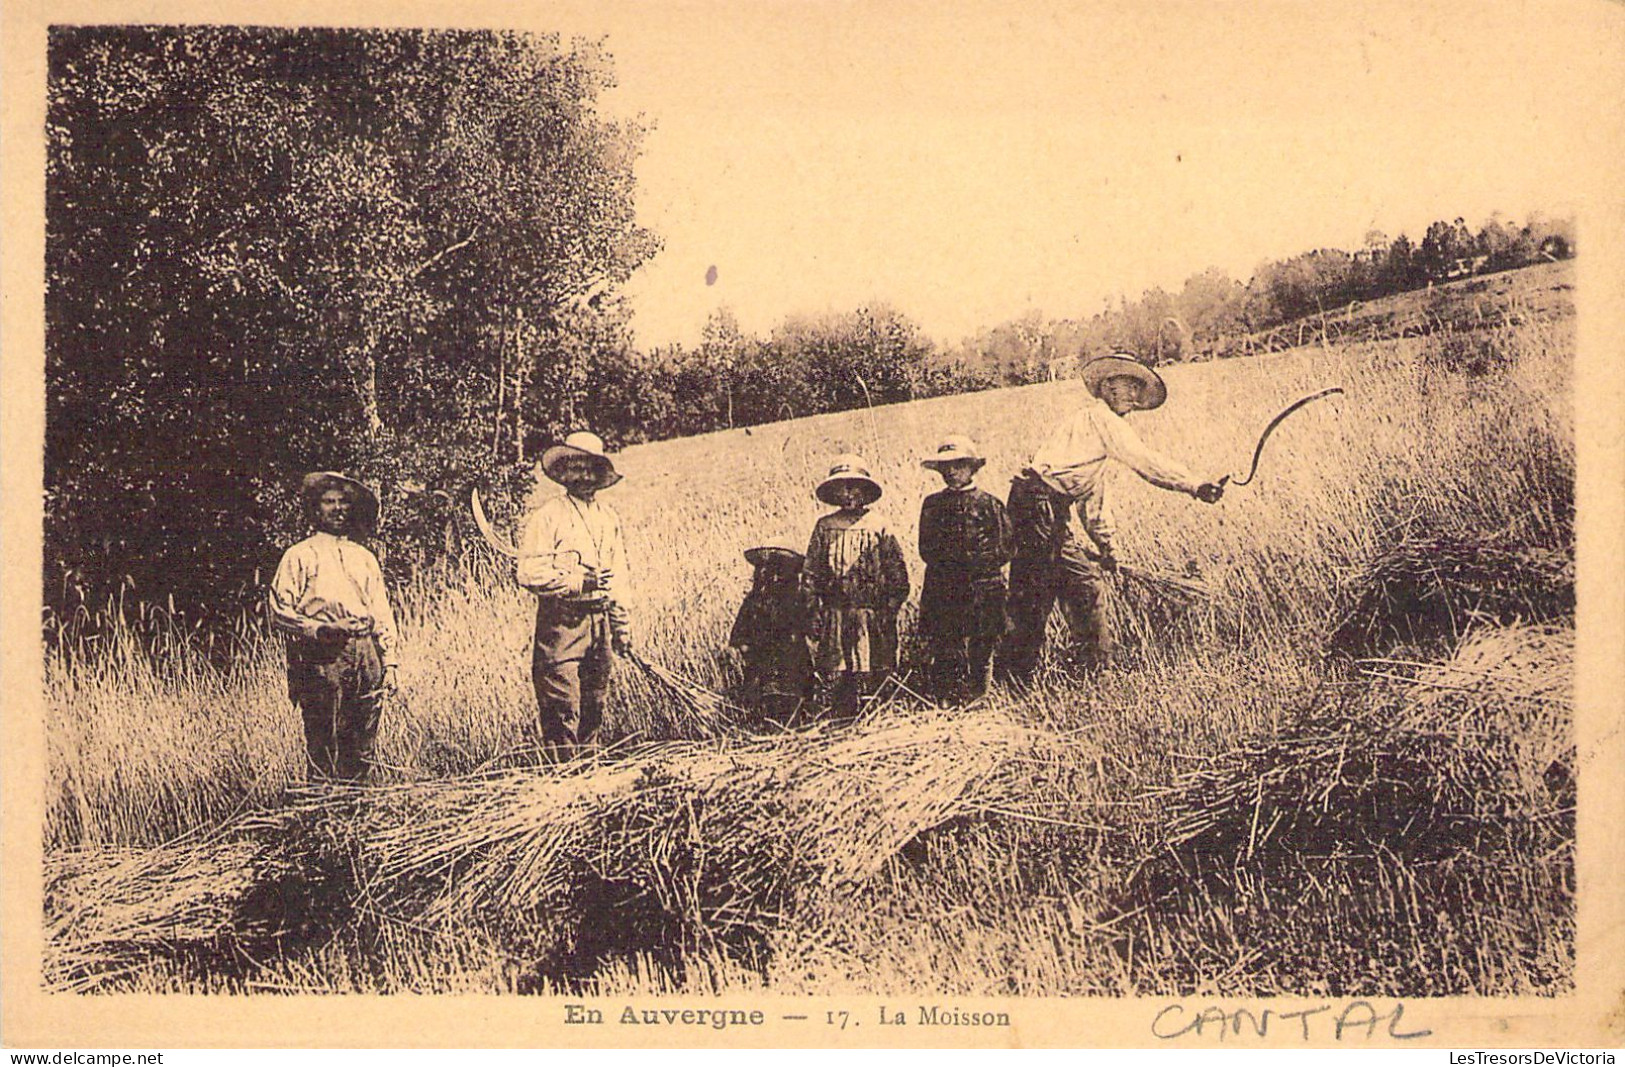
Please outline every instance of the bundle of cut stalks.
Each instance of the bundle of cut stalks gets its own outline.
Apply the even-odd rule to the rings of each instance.
[[[1469,752],[1502,770],[1499,790],[1472,791],[1474,783],[1460,758],[1442,763],[1437,772],[1452,777],[1458,795],[1473,806],[1459,810],[1496,818],[1508,814],[1571,810],[1574,802],[1574,740],[1572,727],[1574,631],[1566,627],[1490,627],[1470,635],[1447,664],[1417,667],[1399,728],[1449,740],[1455,753]],[[1404,669],[1406,664],[1389,661],[1370,665],[1367,670]]]
[[[241,916],[240,903],[253,891],[255,858],[260,846],[251,841],[217,840],[154,849],[64,853],[48,857],[45,867],[45,982],[58,991],[84,991],[136,970],[156,957],[228,955],[234,943],[262,938],[271,931]]]
[[[713,928],[762,927],[806,889],[854,883],[870,877],[920,833],[986,805],[1018,810],[1023,802],[1009,758],[1032,745],[1032,736],[1003,717],[988,713],[968,718],[908,719],[843,734],[803,733],[721,747],[676,743],[657,746],[610,764],[557,774],[534,771],[376,791],[355,808],[324,802],[292,813],[304,825],[334,817],[354,822],[370,897],[384,906],[432,924],[475,921],[514,936],[591,919],[606,896],[659,907],[647,920],[684,928],[691,934]]]
[[[1572,555],[1564,551],[1524,545],[1509,538],[1418,537],[1399,542],[1340,583],[1329,643],[1334,649],[1354,655],[1367,655],[1400,645],[1427,647],[1452,642],[1478,625],[1544,622],[1571,617],[1574,607],[1574,565]]]
[[[1534,862],[1571,843],[1573,821],[1571,699],[1573,632],[1562,628],[1510,627],[1481,629],[1448,662],[1431,666],[1388,659],[1365,664],[1374,687],[1318,706],[1279,734],[1251,741],[1181,777],[1172,788],[1167,836],[1186,874],[1196,871],[1224,882],[1243,871],[1268,876],[1302,872],[1306,861],[1433,863],[1509,856]]]
[[[1165,647],[1172,635],[1179,632],[1190,623],[1194,611],[1210,602],[1211,594],[1206,584],[1200,581],[1120,564],[1116,572],[1118,580],[1112,584],[1113,595],[1110,600],[1110,608],[1116,620],[1115,628],[1132,643],[1142,647]]]
[[[912,841],[952,820],[987,813],[1019,818],[1034,801],[1026,782],[1034,751],[1061,743],[990,710],[967,714],[885,718],[850,729],[821,729],[746,741],[654,744],[614,760],[494,772],[484,776],[367,788],[327,787],[303,791],[286,810],[239,822],[229,831],[235,844],[221,857],[166,858],[120,874],[109,898],[130,904],[112,939],[96,932],[93,909],[105,907],[102,896],[61,909],[51,946],[59,974],[97,974],[97,958],[109,944],[158,945],[193,894],[212,902],[205,926],[276,938],[322,939],[339,923],[395,925],[453,936],[478,926],[518,958],[556,961],[575,952],[641,951],[711,938],[760,940],[788,911],[874,877]]]
[[[1145,594],[1184,607],[1189,607],[1211,599],[1211,593],[1207,585],[1201,581],[1128,565],[1119,565],[1117,572],[1129,587],[1136,588]]]
[[[730,732],[744,713],[723,696],[672,670],[635,655],[630,660],[649,680],[658,693],[664,696],[671,710],[670,722],[677,735],[686,738],[716,738]]]

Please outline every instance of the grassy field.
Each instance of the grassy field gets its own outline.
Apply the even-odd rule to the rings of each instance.
[[[560,782],[514,755],[534,710],[528,679],[531,601],[500,563],[480,556],[396,591],[403,627],[402,699],[385,712],[376,798],[292,796],[303,751],[276,644],[265,640],[228,676],[183,653],[152,660],[131,636],[49,658],[48,924],[58,953],[46,969],[60,987],[211,990],[490,990],[1057,993],[1563,993],[1573,972],[1572,753],[1565,674],[1572,647],[1560,584],[1573,544],[1572,267],[1555,264],[1369,305],[1374,321],[1430,323],[1428,332],[1166,369],[1170,403],[1132,418],[1145,440],[1209,478],[1245,472],[1262,425],[1292,398],[1337,384],[1346,394],[1304,409],[1272,438],[1257,480],[1210,508],[1119,474],[1113,486],[1124,562],[1201,581],[1210,594],[1196,609],[1175,610],[1127,584],[1114,604],[1126,642],[1118,667],[1087,683],[1050,663],[1032,693],[995,692],[983,707],[947,714],[895,700],[849,732],[702,743],[639,673],[619,668],[606,730],[627,756]],[[618,457],[627,479],[604,497],[621,512],[636,570],[635,632],[647,657],[720,691],[733,681],[724,639],[750,575],[740,550],[778,532],[804,539],[821,509],[810,492],[832,453],[862,452],[887,490],[880,507],[911,546],[921,499],[941,484],[917,463],[946,432],[971,434],[991,458],[979,482],[999,495],[1042,437],[1085,396],[1080,383],[1064,382],[831,415],[638,447]],[[299,808],[373,831],[345,845],[349,871],[389,872],[377,895],[401,894],[395,912],[344,912],[317,936],[279,939],[274,956],[138,946],[112,971],[85,962],[95,945],[140,941],[135,889],[162,883],[176,900],[232,881],[254,864],[221,836],[244,819],[300,819]],[[424,889],[413,849],[385,853],[404,826],[437,827],[461,850],[446,869],[484,893]],[[573,875],[542,878],[535,850],[547,825],[571,825],[580,840],[547,845]],[[608,919],[582,885],[638,906],[618,941],[594,934]],[[678,850],[647,869],[618,852],[657,840]],[[825,750],[843,752],[845,778],[814,777]],[[973,751],[999,754],[973,777],[955,773]],[[712,885],[689,862],[702,855],[731,875]],[[686,804],[694,830],[678,842],[671,813]],[[545,944],[514,931],[556,917]]]

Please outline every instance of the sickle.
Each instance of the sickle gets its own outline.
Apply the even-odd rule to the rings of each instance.
[[[471,506],[477,526],[488,544],[500,554],[516,559],[520,553],[510,541],[495,530],[488,517],[483,506],[478,489],[474,488],[471,494]]]
[[[498,553],[517,560],[521,554],[511,540],[496,530],[485,511],[477,487],[471,491],[471,504],[476,523],[489,546]],[[556,558],[573,556],[576,566],[584,566],[581,551],[574,549],[567,549],[548,553],[538,553],[538,556]]]
[[[1238,486],[1244,486],[1250,483],[1256,474],[1264,447],[1271,434],[1281,422],[1296,411],[1314,401],[1335,394],[1344,394],[1342,387],[1334,386],[1298,399],[1276,415],[1264,430],[1257,444],[1250,469],[1246,477],[1235,479],[1234,484]],[[1231,481],[1231,475],[1225,475],[1218,483],[1221,487]]]

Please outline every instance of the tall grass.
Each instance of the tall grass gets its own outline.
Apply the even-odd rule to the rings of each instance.
[[[1496,339],[1518,351],[1510,370],[1490,382],[1462,377],[1431,361],[1438,337],[1168,370],[1172,402],[1162,411],[1133,416],[1144,439],[1208,477],[1245,467],[1258,429],[1287,401],[1331,382],[1347,393],[1308,408],[1284,424],[1269,443],[1258,479],[1210,508],[1121,476],[1113,484],[1124,560],[1200,575],[1214,595],[1193,617],[1190,646],[1302,646],[1319,638],[1341,578],[1395,538],[1427,529],[1508,532],[1536,544],[1567,545],[1572,521],[1573,434],[1568,387],[1569,345],[1556,329],[1535,325]],[[229,674],[185,654],[153,660],[129,633],[116,630],[95,656],[53,651],[47,670],[53,800],[46,838],[53,845],[151,843],[276,794],[301,771],[298,717],[286,699],[280,647],[266,638]],[[850,413],[631,449],[620,458],[629,478],[608,495],[626,523],[639,601],[633,618],[647,656],[717,689],[727,685],[726,632],[750,576],[738,552],[778,529],[808,531],[819,511],[810,482],[782,469],[783,454],[823,457],[868,441],[864,415]],[[528,668],[532,599],[512,585],[504,566],[475,558],[459,572],[427,575],[396,593],[403,629],[402,699],[385,712],[379,754],[387,777],[433,776],[475,769],[522,741],[533,711]],[[975,435],[992,458],[979,480],[999,493],[1048,428],[1084,399],[1081,384],[1059,383],[877,410],[883,453],[872,461],[888,493],[881,503],[906,545],[915,537],[919,501],[937,486],[917,462],[938,435],[955,430]],[[647,682],[619,669],[609,735],[656,732],[663,717]]]
[[[1200,580],[1210,596],[1186,610],[1153,617],[1130,595],[1116,601],[1126,645],[1120,666],[1083,685],[1052,665],[1029,692],[994,691],[993,707],[1053,733],[1088,738],[1093,753],[1036,770],[1055,805],[1051,822],[973,821],[925,839],[851,896],[785,921],[760,967],[698,945],[682,963],[620,956],[574,988],[702,991],[764,984],[783,992],[908,989],[967,992],[1295,991],[1358,986],[1358,932],[1335,932],[1320,962],[1263,964],[1231,897],[1200,887],[1149,925],[1124,911],[1132,872],[1166,848],[1167,791],[1193,763],[1285,729],[1346,677],[1326,665],[1323,644],[1346,584],[1373,558],[1407,537],[1451,534],[1508,539],[1561,552],[1573,551],[1572,322],[1541,318],[1498,326],[1168,369],[1169,405],[1131,418],[1146,441],[1209,478],[1246,469],[1258,431],[1288,401],[1335,383],[1346,393],[1296,414],[1270,440],[1257,480],[1211,508],[1120,475],[1112,486],[1124,561]],[[726,689],[732,668],[721,647],[750,575],[739,551],[783,530],[805,536],[821,509],[810,493],[829,455],[860,450],[887,490],[880,506],[906,545],[913,541],[920,501],[941,484],[918,464],[945,433],[969,433],[991,458],[979,482],[1000,495],[1045,434],[1086,399],[1081,383],[1062,382],[834,415],[631,448],[617,459],[627,479],[603,497],[621,513],[633,562],[634,628],[644,655],[714,689]],[[243,809],[272,806],[301,773],[300,721],[287,699],[280,646],[264,637],[229,674],[186,655],[155,659],[119,631],[92,654],[57,648],[47,662],[50,798],[45,837],[50,850],[158,844],[214,824]],[[402,697],[385,711],[379,747],[384,782],[440,779],[500,765],[528,740],[534,709],[528,678],[532,599],[512,585],[510,567],[479,557],[394,591],[402,623]],[[364,947],[341,938],[238,987],[324,989],[545,989],[554,979],[504,955],[499,940],[472,928],[461,940],[390,926]],[[1436,928],[1383,941],[1389,988],[1483,992],[1552,987],[1572,946],[1572,917],[1558,897],[1501,899],[1487,888],[1475,930],[1492,932],[1516,903],[1526,944],[1476,961],[1427,956],[1442,970],[1430,977],[1402,964]],[[606,731],[610,740],[662,737],[674,732],[666,699],[639,673],[618,667]],[[1275,930],[1302,937],[1334,912],[1323,908]],[[1395,900],[1357,913],[1372,922],[1401,915]],[[177,980],[161,970],[146,985]]]

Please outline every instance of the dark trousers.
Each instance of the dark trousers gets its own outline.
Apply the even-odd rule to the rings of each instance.
[[[611,675],[611,650],[608,618],[604,613],[557,600],[544,599],[539,602],[533,651],[532,680],[538,704],[542,741],[556,756],[567,757],[591,743],[602,721],[602,713]]]
[[[764,722],[780,725],[794,725],[805,717],[813,689],[813,674],[810,654],[806,640],[798,636],[771,635],[763,637],[763,645],[750,646],[745,656],[742,701],[757,712]]]
[[[940,565],[928,566],[921,595],[919,619],[929,661],[928,684],[934,695],[950,699],[975,698],[986,691],[993,653],[1005,631],[1006,589],[1002,573]]]
[[[1071,634],[1073,652],[1081,666],[1092,670],[1105,664],[1115,643],[1105,611],[1103,573],[1069,528],[1071,501],[1035,477],[1023,475],[1013,481],[1008,506],[1018,553],[1011,565],[1007,612],[1010,626],[999,656],[1000,673],[1019,681],[1029,680],[1037,668],[1050,615],[1058,600]]]
[[[859,716],[866,702],[876,696],[893,672],[889,669],[872,671],[839,671],[827,677],[820,676],[815,687],[814,702],[829,720],[840,723],[851,722]]]
[[[383,670],[376,638],[369,636],[333,641],[297,639],[288,643],[288,695],[302,713],[310,771],[320,777],[363,782],[369,773],[381,711]]]

